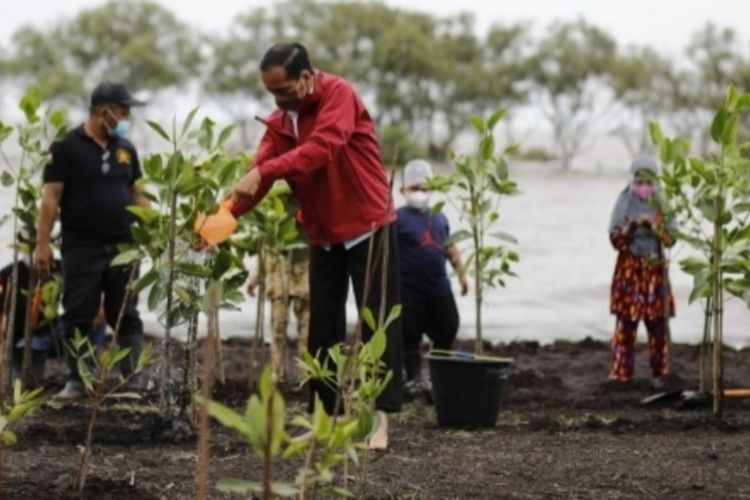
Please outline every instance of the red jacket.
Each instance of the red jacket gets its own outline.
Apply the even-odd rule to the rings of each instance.
[[[299,140],[294,135],[291,120],[284,111],[277,109],[263,122],[267,127],[253,162],[261,177],[261,186],[253,198],[234,207],[233,212],[237,217],[251,209],[263,198],[277,178],[286,180],[300,204],[302,222],[310,242],[315,245],[326,246],[344,242],[395,220],[395,211],[390,200],[390,188],[382,160],[373,122],[363,103],[349,83],[338,76],[316,71],[314,90],[303,102],[299,110],[298,123]]]

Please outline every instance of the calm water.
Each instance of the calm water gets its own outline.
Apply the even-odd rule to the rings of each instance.
[[[490,341],[535,340],[545,343],[558,339],[578,340],[587,336],[602,340],[608,340],[615,322],[608,312],[608,290],[616,254],[608,242],[607,231],[610,213],[616,197],[627,181],[625,175],[551,172],[531,167],[516,169],[515,176],[524,194],[506,200],[501,209],[501,228],[517,237],[521,261],[515,269],[520,278],[507,278],[507,288],[489,291],[485,309],[485,336]],[[698,342],[702,334],[703,312],[699,304],[687,305],[691,278],[680,271],[676,262],[688,253],[680,244],[672,252],[671,276],[677,299],[677,316],[672,322],[673,340],[680,342]],[[737,300],[729,300],[725,313],[725,338],[727,343],[737,347],[750,344],[750,314],[745,304]],[[249,298],[242,311],[221,313],[221,333],[223,337],[252,335],[255,318],[255,300]],[[473,296],[457,298],[462,317],[461,337],[472,338],[474,325],[474,307]],[[142,305],[147,330],[158,335],[162,330],[153,313],[147,313]],[[12,201],[8,189],[0,190],[0,213],[8,213]],[[453,229],[461,226],[459,214],[449,206],[445,209]],[[9,241],[11,228],[9,222],[0,229],[3,241]],[[3,245],[1,256],[6,263],[10,258],[10,250]],[[350,299],[349,318],[354,318],[355,308]],[[185,333],[178,328],[177,336]]]

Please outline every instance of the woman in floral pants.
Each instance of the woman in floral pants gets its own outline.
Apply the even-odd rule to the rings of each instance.
[[[669,335],[668,318],[674,315],[674,303],[667,273],[668,269],[663,247],[673,245],[676,226],[673,220],[664,221],[661,209],[662,201],[656,182],[658,163],[651,157],[644,156],[635,159],[631,165],[632,181],[620,195],[614,209],[609,229],[610,239],[618,254],[611,290],[611,311],[617,318],[612,344],[612,367],[609,375],[610,379],[624,382],[630,380],[633,374],[636,336],[638,323],[643,320],[647,328],[650,354],[650,366],[654,387],[663,386],[662,377],[667,373],[669,362]]]

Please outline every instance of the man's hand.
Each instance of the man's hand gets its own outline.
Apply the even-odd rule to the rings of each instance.
[[[43,278],[48,276],[50,272],[53,260],[53,253],[51,245],[47,242],[38,242],[34,251],[34,266],[37,273]]]
[[[463,275],[459,275],[459,281],[461,289],[461,294],[462,296],[466,296],[468,292],[469,288],[469,285],[468,280],[465,274]]]
[[[260,186],[261,178],[257,168],[252,168],[239,182],[232,190],[233,201],[238,202],[251,197],[257,192]]]
[[[259,283],[258,283],[257,279],[252,279],[247,282],[246,287],[246,291],[250,297],[255,297],[255,291]]]

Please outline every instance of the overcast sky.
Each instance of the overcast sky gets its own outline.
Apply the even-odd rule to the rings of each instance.
[[[540,28],[555,19],[573,19],[580,15],[606,29],[624,44],[647,42],[656,48],[676,53],[687,43],[690,34],[709,20],[721,26],[732,27],[738,32],[746,48],[750,47],[750,1],[744,0],[566,0],[483,0],[479,1],[455,0],[386,0],[388,4],[446,15],[468,10],[476,14],[478,28],[484,29],[492,23],[531,20]],[[0,44],[6,44],[15,30],[25,24],[49,26],[62,16],[72,16],[78,9],[103,4],[105,0],[0,0]],[[228,25],[236,14],[255,6],[272,4],[271,0],[157,0],[171,9],[183,20],[209,31],[219,32]]]

